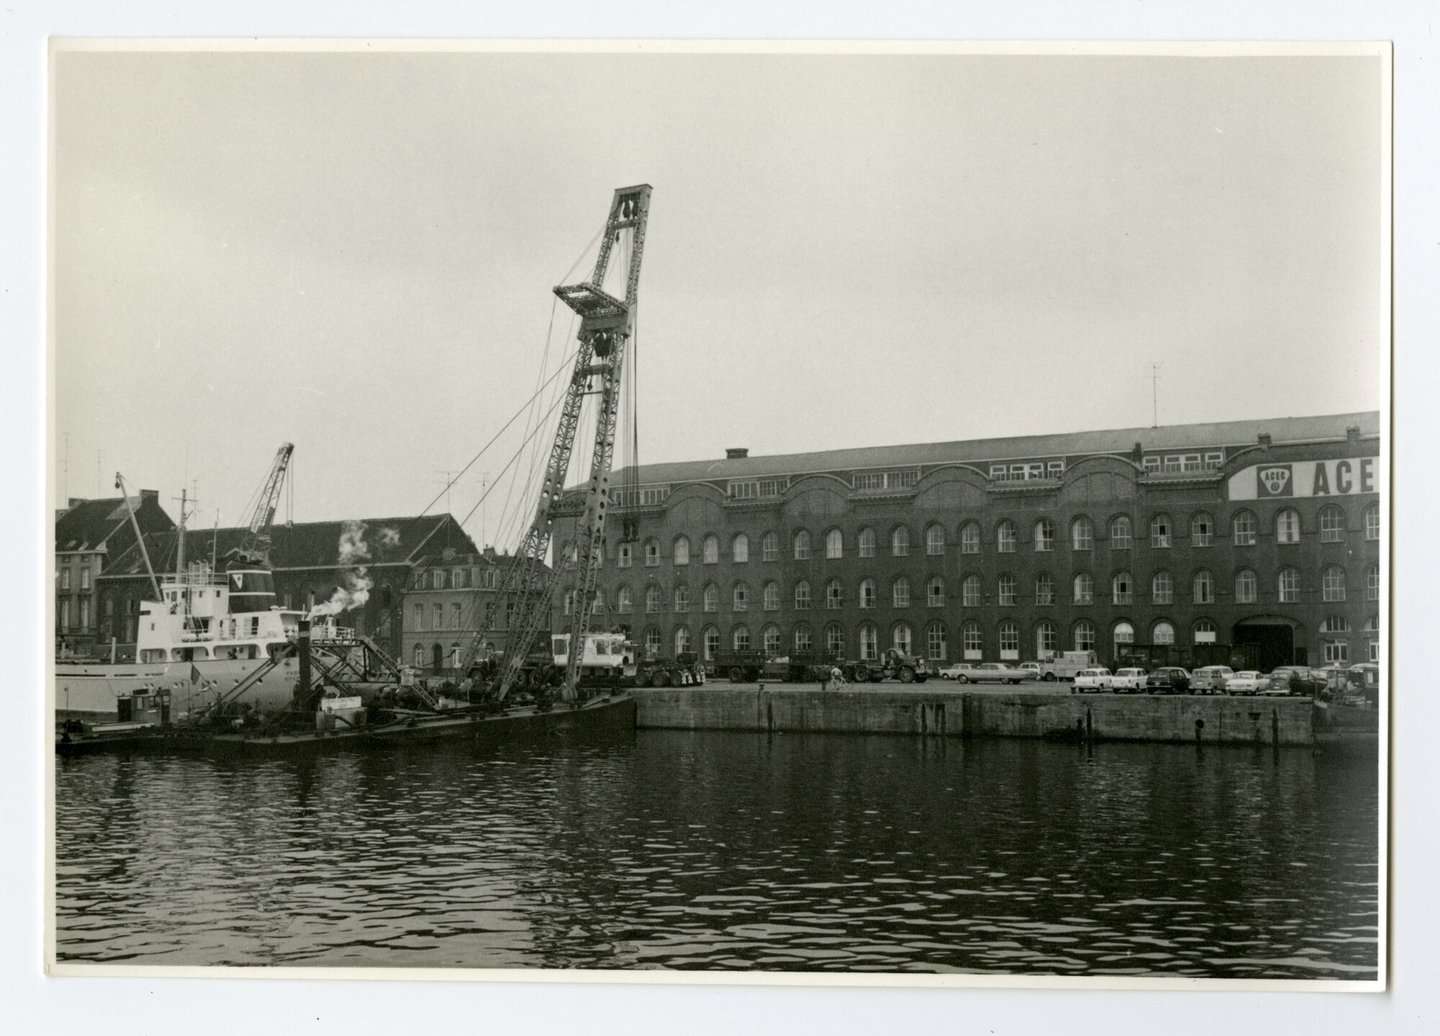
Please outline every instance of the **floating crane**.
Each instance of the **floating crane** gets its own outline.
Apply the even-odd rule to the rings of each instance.
[[[592,610],[598,568],[601,564],[624,361],[632,337],[651,186],[643,184],[615,190],[594,269],[588,282],[554,287],[554,294],[580,317],[579,345],[532,523],[505,573],[497,600],[507,601],[512,616],[496,696],[502,702],[521,674],[528,646],[549,621],[553,600],[567,561],[572,563],[577,582],[571,618],[567,668],[561,690],[562,700],[574,702],[583,641]],[[590,476],[575,539],[563,545],[553,544],[554,526],[563,495],[585,396],[598,396]],[[614,247],[628,232],[630,249],[623,300],[602,290]],[[554,556],[552,570],[545,574],[546,555]],[[489,616],[480,630],[492,627]]]

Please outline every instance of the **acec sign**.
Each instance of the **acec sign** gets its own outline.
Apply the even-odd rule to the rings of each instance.
[[[1372,494],[1377,492],[1376,472],[1377,458],[1370,457],[1253,465],[1242,469],[1228,479],[1228,498],[1232,500],[1250,500],[1286,497],[1318,497]]]

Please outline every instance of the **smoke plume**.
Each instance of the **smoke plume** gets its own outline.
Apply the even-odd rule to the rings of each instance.
[[[393,526],[385,526],[380,529],[376,538],[378,546],[381,550],[392,549],[400,546],[400,534],[398,529]]]
[[[342,583],[337,587],[328,601],[315,607],[310,614],[311,618],[334,615],[361,607],[367,602],[373,582],[369,576],[366,564],[371,558],[365,535],[367,527],[364,522],[348,521],[343,524],[338,547],[338,566],[341,570]],[[381,530],[382,540],[387,530]]]

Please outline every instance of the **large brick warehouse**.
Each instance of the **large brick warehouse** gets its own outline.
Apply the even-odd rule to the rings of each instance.
[[[1379,659],[1382,585],[1380,415],[1370,412],[750,457],[734,448],[725,459],[656,464],[616,473],[617,494],[600,582],[596,625],[626,627],[644,650],[658,655],[694,649],[709,659],[719,650],[812,651],[866,660],[892,644],[936,660],[1030,660],[1053,651],[1093,649],[1107,661],[1129,644],[1236,644],[1257,665],[1349,663]]]

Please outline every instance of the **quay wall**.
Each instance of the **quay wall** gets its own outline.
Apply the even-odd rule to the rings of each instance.
[[[931,689],[914,685],[874,686],[823,691],[815,687],[710,685],[698,687],[635,690],[637,728],[902,734],[948,737],[993,737],[1303,745],[1314,744],[1313,708],[1309,699],[1213,696],[1089,695],[1016,691]]]

